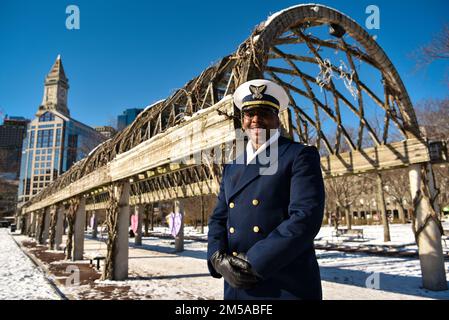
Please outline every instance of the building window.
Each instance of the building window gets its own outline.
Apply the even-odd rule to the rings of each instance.
[[[46,129],[44,130],[40,130],[38,131],[37,140],[37,148],[45,148],[52,147],[53,145],[53,129]],[[45,153],[44,151],[41,153]]]
[[[44,125],[39,125],[38,129],[39,127],[39,129],[54,128],[54,124],[46,124]]]
[[[34,148],[34,141],[35,135],[35,131],[31,131],[30,133],[29,148],[32,148],[30,149]]]
[[[55,144],[56,147],[59,147],[61,142],[61,130],[59,127],[56,131],[56,135]]]
[[[33,150],[30,150],[29,153],[28,157],[27,170],[27,176],[29,177],[32,170],[32,164],[33,154]]]
[[[39,117],[39,122],[55,121],[54,120],[55,118],[53,114],[49,112],[47,112],[45,113]]]
[[[67,158],[67,167],[71,167],[76,161],[77,153],[78,139],[78,135],[69,135],[68,138]]]
[[[53,164],[54,172],[58,173],[60,167],[59,162],[59,149],[56,149],[55,152]]]

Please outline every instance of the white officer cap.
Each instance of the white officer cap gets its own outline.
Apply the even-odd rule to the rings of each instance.
[[[261,79],[255,79],[244,83],[239,86],[234,93],[233,97],[235,105],[241,110],[247,110],[253,107],[266,106],[273,108],[277,111],[281,111],[287,108],[289,100],[288,96],[283,87],[269,80]]]

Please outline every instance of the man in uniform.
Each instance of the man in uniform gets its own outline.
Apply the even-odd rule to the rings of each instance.
[[[234,94],[234,103],[242,112],[242,127],[249,139],[244,152],[235,161],[224,166],[217,203],[209,221],[207,262],[210,274],[216,278],[224,278],[224,299],[322,299],[321,283],[319,269],[314,249],[313,241],[321,226],[324,210],[325,193],[318,150],[313,146],[308,146],[280,136],[280,121],[277,114],[288,106],[288,96],[282,87],[268,80],[256,79],[245,83],[238,87]],[[271,170],[264,171],[263,158],[275,154],[276,158],[270,162]]]

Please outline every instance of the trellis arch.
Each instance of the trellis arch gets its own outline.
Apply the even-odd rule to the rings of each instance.
[[[296,132],[301,140],[307,142],[307,126],[312,126],[318,133],[317,145],[322,140],[331,155],[339,152],[340,136],[344,137],[351,150],[363,148],[363,130],[368,133],[373,143],[368,145],[386,144],[389,137],[388,130],[391,122],[395,125],[398,132],[403,138],[416,138],[420,136],[415,114],[406,90],[395,68],[382,49],[376,42],[363,28],[350,18],[336,10],[320,5],[299,5],[280,11],[258,26],[252,35],[241,46],[236,54],[245,57],[237,67],[240,83],[252,78],[263,77],[273,79],[289,91],[297,123]],[[351,99],[342,89],[337,86],[332,78],[321,82],[316,75],[308,73],[306,64],[311,64],[336,73],[344,80],[352,80],[355,99]],[[356,67],[356,61],[366,64],[373,71],[377,71],[382,82],[376,85],[381,88],[382,97],[366,84]],[[382,136],[378,136],[366,115],[368,103],[364,103],[368,99],[372,100],[374,106],[385,113]],[[359,121],[356,139],[351,138],[341,112],[342,107],[348,108]],[[322,130],[320,112],[337,125],[337,140],[332,147],[327,136]],[[313,106],[313,114],[307,114],[297,103],[294,95],[309,99]],[[321,90],[328,94],[328,101],[321,101],[313,87],[321,84]],[[273,61],[280,59],[286,67],[275,65]],[[335,64],[335,60],[341,61],[346,58],[346,63]],[[335,51],[338,58],[334,60],[331,51]],[[298,86],[291,83],[295,80],[299,80]],[[306,50],[297,50],[300,45]],[[314,31],[321,36],[314,35]]]

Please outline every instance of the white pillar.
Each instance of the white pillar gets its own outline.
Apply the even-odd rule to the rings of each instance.
[[[22,223],[22,219],[21,215],[17,213],[17,212],[16,210],[15,217],[16,230],[20,230],[21,228]]]
[[[34,236],[37,242],[39,242],[39,237],[41,225],[40,220],[41,220],[42,210],[41,212],[40,210],[35,213],[35,232]]]
[[[85,219],[85,198],[81,196],[80,201],[78,208],[76,212],[76,216],[74,228],[73,250],[72,253],[72,260],[83,260],[84,244]]]
[[[119,196],[119,209],[117,225],[117,230],[116,249],[113,256],[114,272],[113,276],[114,280],[125,280],[128,276],[129,236],[129,226],[130,210],[129,201],[130,185],[127,181],[123,186],[122,194],[116,196]]]
[[[428,163],[427,166],[427,171],[429,175],[428,177],[429,185],[429,190],[432,197],[436,197],[435,196],[437,193],[437,191],[435,179],[431,163]],[[438,216],[438,218],[441,218],[441,210],[439,202],[437,197],[434,202],[433,205],[433,207]]]
[[[174,213],[180,213],[182,214],[181,225],[180,230],[178,234],[175,238],[175,252],[180,252],[184,250],[184,210],[182,202],[179,200],[175,200],[174,203]]]
[[[427,225],[419,235],[417,241],[423,281],[423,287],[427,289],[436,291],[443,290],[447,290],[447,286],[440,231],[438,226],[433,219],[430,219]],[[415,209],[415,224],[418,228],[423,225],[426,218],[431,211],[431,203],[427,197],[422,197]],[[422,179],[421,174],[421,164],[411,165],[409,173],[410,187],[412,199],[414,199],[417,193],[421,188]]]
[[[144,211],[144,205],[140,204],[139,204],[135,206],[135,210],[134,213],[137,217],[137,230],[135,236],[135,245],[137,245],[141,246],[142,244],[142,226]]]
[[[43,224],[44,222],[44,227],[42,237],[42,244],[44,244],[44,246],[49,238],[49,233],[51,217],[51,212],[50,207],[48,207],[44,209],[44,219]]]
[[[62,243],[62,239],[64,231],[64,217],[65,209],[63,204],[59,204],[57,207],[56,216],[57,222],[56,220],[55,237],[55,246],[52,250],[59,250],[59,247]]]
[[[25,216],[25,225],[21,227],[23,228],[22,230],[22,234],[27,235],[28,235],[28,233],[30,229],[31,218],[31,214],[27,213]]]
[[[91,219],[93,220],[92,229],[92,237],[93,239],[97,239],[98,229],[98,222],[97,213],[94,209],[94,211],[92,211]]]
[[[380,210],[382,220],[384,235],[384,242],[388,242],[391,241],[390,231],[388,219],[387,210],[384,194],[384,186],[382,177],[380,172],[376,171],[377,196],[378,200],[378,206]]]
[[[34,227],[35,219],[34,215],[35,216],[34,212],[31,212],[28,214],[29,218],[28,231],[30,236],[34,234]]]
[[[37,214],[34,210],[32,213],[31,211],[31,215],[30,230],[30,235],[33,237],[37,236],[36,235],[36,228]]]

